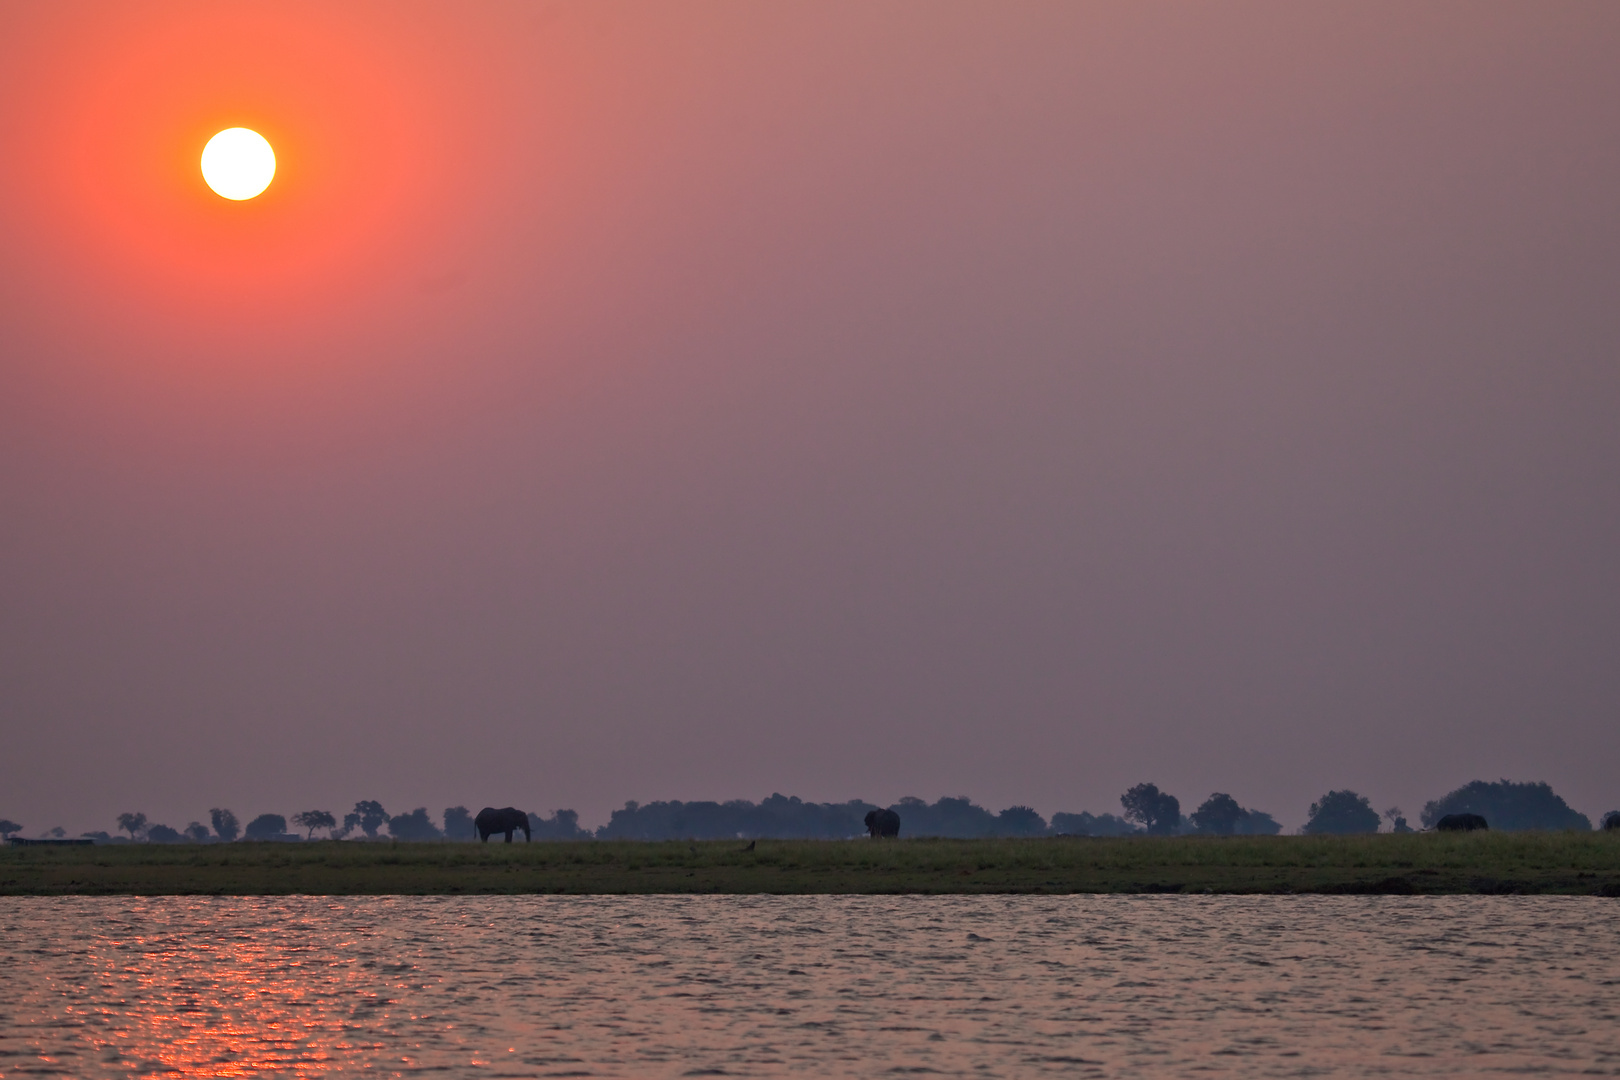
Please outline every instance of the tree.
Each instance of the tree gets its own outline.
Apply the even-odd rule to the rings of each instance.
[[[1239,805],[1233,797],[1224,793],[1214,793],[1189,817],[1198,832],[1216,835],[1233,835],[1247,815],[1247,811]]]
[[[168,844],[179,843],[184,838],[180,832],[166,825],[160,824],[149,825],[147,832],[147,840],[153,843]]]
[[[448,839],[457,840],[472,840],[476,835],[472,815],[465,806],[445,808],[442,816],[444,836]]]
[[[147,826],[147,818],[144,813],[126,812],[118,815],[117,819],[118,827],[122,830],[129,832],[131,840],[137,839],[138,835],[144,832]]]
[[[244,834],[246,839],[253,840],[270,840],[281,836],[286,830],[286,818],[280,814],[266,813],[260,815],[251,821],[247,826]]]
[[[1330,792],[1309,807],[1309,820],[1302,831],[1308,834],[1351,834],[1376,833],[1379,823],[1379,814],[1372,809],[1369,799],[1349,790]]]
[[[1607,812],[1602,821],[1602,828],[1606,831],[1613,831],[1620,830],[1620,810]]]
[[[375,838],[381,826],[388,822],[389,816],[380,803],[374,800],[356,802],[352,815],[345,817],[345,825],[348,826],[352,816],[354,824],[359,826],[368,837]]]
[[[591,833],[579,828],[577,812],[571,809],[557,809],[549,819],[532,812],[527,815],[530,826],[530,834],[535,840],[579,840],[589,838]],[[761,809],[748,804],[749,810],[733,823],[741,827],[736,831],[748,831],[750,835],[763,836],[796,835],[790,823],[787,829],[780,828],[780,823],[761,819],[761,815],[753,812]]]
[[[1275,835],[1281,831],[1281,826],[1271,815],[1262,811],[1241,807],[1230,795],[1215,792],[1188,819],[1198,834],[1207,835]]]
[[[916,837],[933,836],[957,838],[978,838],[997,835],[997,816],[973,802],[967,796],[941,797],[931,805],[914,796],[907,796],[889,808],[900,816],[907,836]]]
[[[0,838],[9,839],[10,836],[22,830],[23,826],[8,819],[0,818]]]
[[[236,840],[241,831],[237,818],[230,809],[213,808],[210,812],[211,821],[215,832],[222,841],[229,842]]]
[[[1059,812],[1054,814],[1050,827],[1052,832],[1059,835],[1082,836],[1121,836],[1139,833],[1140,829],[1118,816],[1106,813],[1094,816],[1088,812],[1074,813]]]
[[[292,820],[294,825],[305,828],[307,832],[306,839],[312,839],[313,828],[319,828],[334,829],[337,824],[335,817],[331,812],[322,810],[311,810],[295,814]]]
[[[193,842],[206,842],[210,837],[209,828],[198,822],[192,821],[183,831],[184,835]]]
[[[1244,819],[1240,822],[1236,830],[1236,835],[1276,835],[1281,832],[1281,825],[1268,813],[1253,809],[1247,809]]]
[[[996,834],[1003,836],[1041,836],[1047,833],[1047,822],[1031,807],[1016,805],[1000,811],[996,818]]]
[[[391,835],[397,839],[407,841],[425,841],[441,839],[442,835],[429,817],[425,807],[415,809],[411,813],[394,816],[388,820]]]
[[[1152,783],[1139,783],[1120,796],[1126,819],[1142,824],[1150,835],[1171,835],[1180,823],[1180,803],[1175,797],[1162,792]]]
[[[1426,805],[1420,818],[1425,827],[1431,828],[1447,814],[1472,813],[1485,817],[1493,831],[1517,831],[1534,829],[1587,831],[1591,829],[1590,819],[1574,810],[1544,782],[1513,782],[1503,779],[1494,783],[1475,780]]]
[[[661,801],[646,804],[630,801],[622,809],[613,811],[609,821],[594,834],[600,839],[732,839],[767,838],[844,839],[864,832],[863,817],[877,806],[857,801],[842,803],[813,803],[775,793],[758,803],[745,800],[687,802]],[[585,840],[593,834],[579,827],[576,811],[559,808],[549,819],[532,812],[527,815],[532,836],[549,840]],[[995,818],[976,806],[972,809],[992,824]],[[927,835],[950,835],[932,831]]]
[[[1384,810],[1383,817],[1390,822],[1392,833],[1413,833],[1401,808],[1396,805]]]

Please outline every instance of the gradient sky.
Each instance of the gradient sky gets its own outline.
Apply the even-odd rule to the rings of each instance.
[[[1472,778],[1544,779],[1593,816],[1620,804],[1620,7],[1612,3],[881,3],[57,4],[0,5],[0,814],[39,828],[107,829],[124,809],[179,827],[221,804],[242,816],[353,804],[572,807],[592,826],[627,799],[971,797],[987,805],[1116,812],[1125,786],[1152,779],[1191,805],[1220,790],[1297,827],[1313,797],[1344,786],[1410,811]],[[208,135],[238,123],[268,135],[281,166],[265,197],[234,205],[207,192],[196,163]]]

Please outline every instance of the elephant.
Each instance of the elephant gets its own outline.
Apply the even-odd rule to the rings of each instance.
[[[487,842],[492,833],[504,832],[506,842],[511,844],[514,831],[521,829],[527,841],[531,840],[530,826],[527,814],[512,807],[497,809],[486,807],[477,814],[474,820],[474,825],[482,842]]]
[[[869,831],[871,837],[876,838],[883,837],[894,838],[898,837],[900,829],[900,817],[895,811],[887,809],[878,809],[869,812],[865,815],[864,822]]]
[[[1489,826],[1485,818],[1477,814],[1470,813],[1446,814],[1436,823],[1435,828],[1440,831],[1463,831],[1488,830]]]

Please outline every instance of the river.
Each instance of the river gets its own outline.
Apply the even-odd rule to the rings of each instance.
[[[473,1077],[887,1076],[1330,1077],[1620,1074],[1620,900],[1576,897],[1224,897],[1220,896],[449,897],[0,898],[0,1077],[313,1077],[325,1074]]]

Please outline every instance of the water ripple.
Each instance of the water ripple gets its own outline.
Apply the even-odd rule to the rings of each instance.
[[[1620,936],[1614,900],[1571,897],[662,897],[1,898],[0,1076],[313,1077],[328,1073],[502,1077],[815,1076],[1172,1076],[1317,1077],[1620,1074]]]

